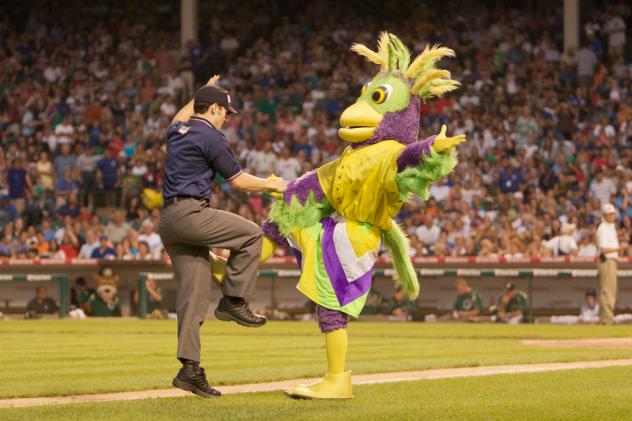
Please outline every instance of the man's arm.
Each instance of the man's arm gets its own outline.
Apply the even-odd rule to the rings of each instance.
[[[269,192],[285,192],[288,183],[283,179],[279,177],[270,177],[265,179],[254,176],[244,172],[241,173],[227,182],[235,189],[247,192],[258,192],[262,191]]]
[[[172,123],[179,121],[188,121],[190,117],[194,114],[194,100],[192,99],[181,109],[177,112],[172,121]],[[213,75],[209,80],[206,85],[209,86],[214,85],[220,77],[219,75]]]

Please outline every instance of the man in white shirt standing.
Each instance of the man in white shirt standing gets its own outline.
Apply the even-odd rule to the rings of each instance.
[[[599,260],[598,269],[600,284],[600,324],[612,324],[613,321],[617,290],[617,265],[618,253],[626,248],[628,244],[619,245],[615,223],[616,218],[615,207],[611,204],[607,203],[602,206],[602,221],[597,230],[596,235],[596,242],[599,249]]]

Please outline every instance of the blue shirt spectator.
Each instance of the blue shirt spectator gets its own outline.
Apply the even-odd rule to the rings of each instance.
[[[98,248],[96,248],[92,251],[91,258],[98,259],[104,259],[110,256],[115,257],[116,255],[114,248],[110,247],[108,241],[108,236],[100,236],[100,244]]]
[[[8,169],[7,175],[9,187],[9,195],[11,199],[25,198],[25,191],[27,171],[23,168],[23,164],[21,160],[17,160],[12,167]]]
[[[102,159],[98,161],[97,165],[97,169],[100,175],[102,184],[104,189],[111,189],[115,188],[118,180],[118,172],[119,162],[116,158],[111,156],[111,152],[108,150],[105,155]]]

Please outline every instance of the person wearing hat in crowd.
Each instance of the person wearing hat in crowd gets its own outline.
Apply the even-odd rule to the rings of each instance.
[[[581,308],[580,312],[579,321],[585,323],[595,323],[599,321],[600,304],[597,300],[597,294],[596,290],[591,288],[586,291],[585,296],[585,301]]]
[[[110,256],[114,257],[116,254],[115,250],[110,245],[108,237],[105,235],[101,235],[99,239],[99,246],[92,251],[91,258],[96,259],[104,259]]]
[[[602,206],[602,221],[597,229],[596,236],[596,242],[599,249],[599,256],[598,271],[600,284],[599,303],[600,307],[599,320],[600,324],[612,324],[613,322],[617,291],[617,265],[618,253],[623,251],[627,248],[627,244],[619,244],[615,223],[616,217],[615,207],[611,203],[607,203]]]
[[[249,192],[282,192],[287,188],[284,179],[273,177],[262,179],[243,172],[221,130],[229,115],[237,112],[233,107],[228,92],[215,84],[220,76],[215,76],[196,92],[195,97],[177,113],[167,131],[167,154],[163,190],[164,202],[159,223],[159,234],[172,263],[178,283],[176,308],[178,324],[178,358],[183,365],[173,381],[174,386],[204,397],[221,396],[220,392],[208,385],[203,367],[200,369],[200,328],[207,315],[211,299],[211,273],[209,248],[214,247],[231,250],[222,284],[223,295],[214,313],[219,320],[232,321],[251,327],[265,325],[266,319],[252,312],[246,300],[254,290],[263,240],[261,228],[253,222],[234,214],[210,207],[211,184],[217,173],[234,189]]]
[[[504,293],[501,297],[498,304],[491,307],[490,312],[495,313],[492,317],[492,321],[496,321],[511,324],[516,324],[529,321],[529,310],[528,299],[525,293],[516,289],[515,285],[507,282]]]

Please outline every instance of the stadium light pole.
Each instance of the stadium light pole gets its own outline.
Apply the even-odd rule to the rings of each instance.
[[[182,55],[186,54],[187,44],[190,40],[196,39],[198,35],[198,0],[180,0],[180,7],[181,24],[180,31],[181,33],[180,48]],[[187,91],[188,91],[186,97],[191,97],[194,89],[194,77],[192,69],[185,69],[181,74],[185,82]]]
[[[579,44],[579,29],[580,25],[579,18],[579,0],[564,0],[563,21],[564,45],[564,52],[566,52],[570,49],[577,51]]]

